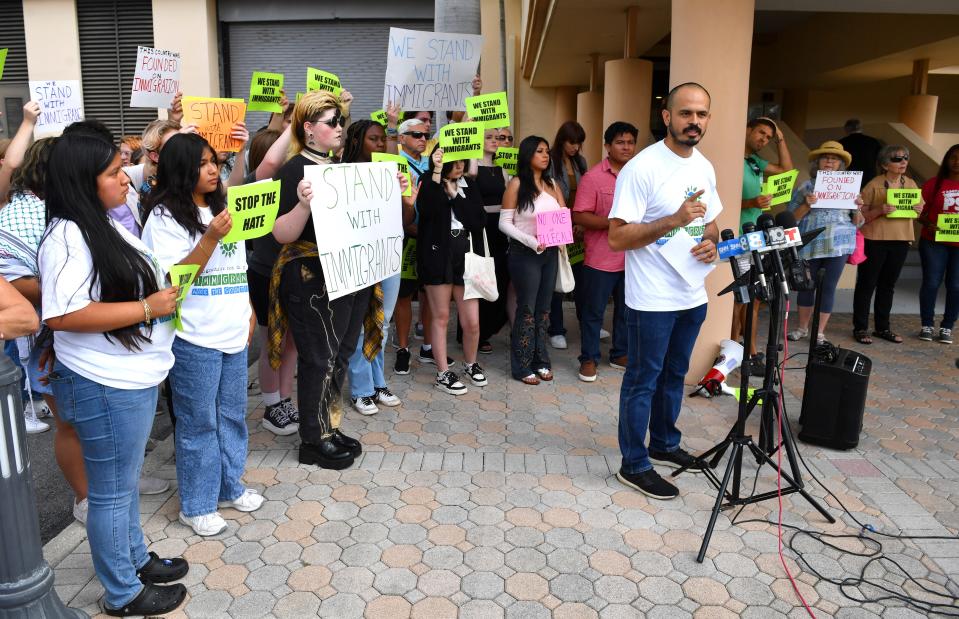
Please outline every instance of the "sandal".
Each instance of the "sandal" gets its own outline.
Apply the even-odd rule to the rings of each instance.
[[[525,384],[530,385],[540,385],[540,380],[535,374],[531,374],[519,380]]]
[[[553,381],[553,374],[549,368],[540,368],[535,371],[543,381]]]
[[[897,334],[888,329],[881,331],[873,331],[872,335],[893,343],[897,343],[898,344],[903,342],[903,338]]]
[[[853,334],[854,339],[860,344],[869,345],[873,343],[873,341],[869,335],[867,331],[861,330],[856,330]]]

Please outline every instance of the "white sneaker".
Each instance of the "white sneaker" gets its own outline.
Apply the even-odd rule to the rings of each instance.
[[[52,417],[53,415],[52,411],[44,400],[41,400],[34,402],[37,419],[42,419]]]
[[[360,414],[368,416],[378,413],[379,410],[374,401],[375,394],[374,396],[365,396],[357,398],[353,398],[352,401],[354,407]]]
[[[161,494],[170,489],[170,482],[164,479],[143,475],[139,481],[139,493],[142,495],[152,495]]]
[[[187,517],[180,511],[179,516],[180,522],[192,528],[197,535],[204,536],[214,536],[224,531],[227,527],[227,523],[218,512],[192,517]]]
[[[401,400],[396,395],[392,393],[388,387],[382,387],[380,388],[375,388],[375,396],[376,401],[383,405],[393,407],[401,405]]]
[[[556,335],[550,337],[550,344],[554,349],[564,350],[568,348],[566,337],[563,335]]]
[[[251,489],[246,489],[242,495],[231,501],[220,501],[217,507],[226,508],[232,508],[242,512],[251,512],[260,508],[266,499],[256,491]]]
[[[24,416],[25,422],[25,429],[28,434],[36,434],[45,432],[49,430],[50,426],[28,413]]]
[[[601,340],[605,340],[610,338],[612,333],[602,328],[600,330],[599,339]]]
[[[75,519],[82,524],[86,524],[88,509],[88,501],[86,498],[81,501],[74,503],[73,510],[73,514]]]

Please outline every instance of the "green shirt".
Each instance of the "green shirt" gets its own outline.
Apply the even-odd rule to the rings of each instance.
[[[754,199],[762,193],[763,173],[769,163],[754,153],[748,157],[744,158],[744,169],[742,193],[742,200]],[[740,218],[740,229],[743,223],[749,222],[755,224],[762,210],[758,208],[742,208]]]

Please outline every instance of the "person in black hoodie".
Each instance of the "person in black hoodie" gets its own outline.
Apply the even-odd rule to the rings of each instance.
[[[448,370],[446,339],[450,301],[455,299],[460,323],[463,329],[464,370],[474,385],[485,386],[488,382],[484,372],[476,361],[479,336],[478,299],[463,299],[465,255],[470,245],[470,237],[481,243],[486,216],[481,197],[476,187],[468,184],[464,176],[465,161],[443,163],[443,150],[437,147],[432,152],[428,172],[422,176],[417,202],[419,212],[417,270],[420,282],[424,285],[432,312],[431,333],[437,367],[436,388],[454,395],[466,394],[467,389],[454,372]]]

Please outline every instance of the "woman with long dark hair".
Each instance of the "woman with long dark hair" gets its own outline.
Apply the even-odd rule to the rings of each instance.
[[[928,207],[918,219],[922,225],[919,249],[922,268],[922,282],[919,293],[921,325],[919,339],[926,341],[935,339],[944,344],[950,344],[954,341],[952,332],[959,313],[959,242],[936,241],[935,237],[941,215],[959,215],[959,144],[953,144],[946,153],[936,176],[928,180],[922,187],[923,198]],[[944,312],[938,333],[934,329],[936,297],[945,278],[946,300]]]
[[[49,378],[62,418],[73,426],[80,438],[87,476],[89,505],[87,530],[95,572],[106,590],[104,610],[114,616],[165,614],[179,606],[187,593],[184,585],[158,586],[183,577],[189,569],[185,559],[164,560],[147,551],[140,523],[138,479],[157,404],[157,385],[164,380],[174,361],[171,347],[174,334],[168,317],[175,310],[176,287],[163,287],[164,274],[155,256],[141,241],[107,215],[107,210],[125,201],[129,180],[122,172],[117,148],[97,137],[77,133],[59,138],[50,155],[45,197],[49,224],[39,247],[43,319],[54,332],[55,367]]]
[[[565,208],[564,198],[550,172],[550,154],[548,141],[538,136],[529,136],[520,143],[518,155],[517,176],[510,181],[504,194],[499,227],[510,239],[508,259],[511,280],[516,291],[517,305],[511,340],[511,371],[514,378],[532,386],[553,379],[546,343],[550,306],[558,268],[558,250],[554,247],[545,248],[536,237],[536,214]]]
[[[175,362],[170,374],[173,403],[178,416],[175,440],[178,487],[181,506],[179,519],[201,536],[217,535],[228,526],[217,510],[218,505],[249,513],[261,507],[264,498],[241,482],[247,453],[246,390],[247,347],[254,326],[247,288],[233,283],[243,281],[247,268],[245,252],[238,242],[221,242],[233,226],[217,164],[217,154],[204,138],[196,134],[177,134],[165,144],[159,160],[156,186],[147,199],[147,216],[141,237],[166,270],[175,265],[198,265],[196,279],[180,308],[180,329],[173,343]]]

